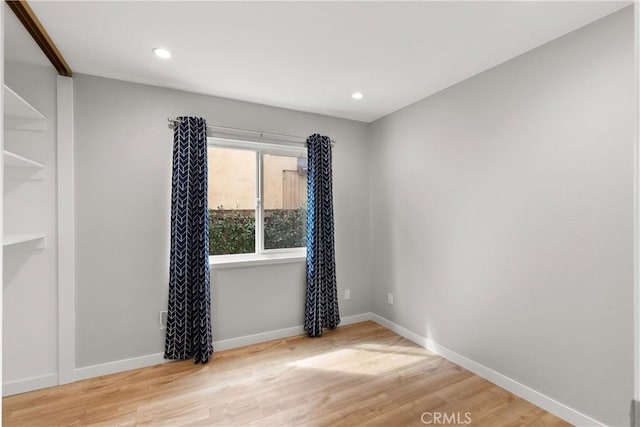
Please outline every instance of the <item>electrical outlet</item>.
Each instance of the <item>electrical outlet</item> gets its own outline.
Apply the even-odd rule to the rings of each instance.
[[[160,329],[166,329],[167,319],[167,312],[165,309],[164,311],[160,311]]]
[[[388,293],[388,304],[393,304],[394,302],[394,300],[393,293],[389,292]]]
[[[344,295],[344,299],[346,300],[350,300],[350,289],[345,289]]]

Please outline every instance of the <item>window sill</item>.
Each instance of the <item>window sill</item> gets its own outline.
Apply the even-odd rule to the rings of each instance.
[[[249,267],[263,265],[304,262],[306,259],[306,252],[288,252],[284,253],[265,254],[254,254],[224,255],[210,256],[209,259],[210,264],[213,269],[221,269],[243,267]]]

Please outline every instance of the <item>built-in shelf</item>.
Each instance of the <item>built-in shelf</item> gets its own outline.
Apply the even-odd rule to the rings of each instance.
[[[30,242],[39,240],[43,240],[45,238],[45,234],[8,234],[3,236],[3,246],[7,246]]]
[[[43,132],[46,128],[46,117],[36,109],[19,95],[6,85],[4,85],[4,123],[5,129],[11,129]]]
[[[46,117],[19,95],[6,85],[4,85],[4,130],[36,131],[40,132],[45,131]],[[5,177],[33,180],[35,176],[41,175],[41,171],[45,168],[44,164],[7,150],[3,150],[2,153]],[[30,249],[44,248],[45,234],[41,233],[8,233],[3,236],[3,247],[19,245],[23,245]],[[34,199],[34,209],[37,203]]]
[[[45,167],[43,164],[27,158],[16,154],[6,150],[3,151],[4,157],[4,163],[5,167],[28,168],[33,168],[40,169]]]

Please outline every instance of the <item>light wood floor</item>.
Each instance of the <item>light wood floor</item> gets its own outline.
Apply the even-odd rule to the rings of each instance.
[[[447,415],[452,423],[465,424],[467,411],[473,426],[564,426],[568,424],[548,413],[440,357],[436,356],[373,322],[365,322],[328,331],[320,338],[295,337],[216,353],[208,365],[195,365],[190,361],[169,363],[82,381],[70,384],[4,398],[2,419],[5,426],[50,426],[57,425],[80,426],[96,425],[111,426],[150,425],[195,426],[357,426],[366,425],[393,426],[424,425],[421,420],[435,425],[435,414]]]

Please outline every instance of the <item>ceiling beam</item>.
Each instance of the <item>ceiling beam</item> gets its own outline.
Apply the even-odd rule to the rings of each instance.
[[[26,0],[5,0],[8,5],[38,45],[60,75],[70,77],[72,76],[72,71],[48,34],[44,27],[28,4]]]

